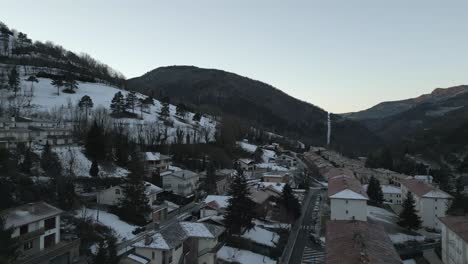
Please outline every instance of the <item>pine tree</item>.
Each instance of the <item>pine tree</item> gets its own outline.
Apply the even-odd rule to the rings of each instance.
[[[370,178],[367,190],[367,194],[369,197],[371,201],[381,204],[384,200],[383,193],[380,183],[380,181],[373,176],[370,177],[372,178]]]
[[[255,225],[251,222],[255,214],[254,211],[255,203],[249,198],[250,192],[248,188],[247,182],[244,176],[241,174],[234,177],[233,181],[230,187],[229,194],[231,197],[228,202],[229,203],[226,209],[225,222],[227,228],[230,234],[239,234],[245,229],[250,229]]]
[[[19,74],[19,73],[17,70],[16,66],[14,66],[11,70],[8,76],[8,84],[10,88],[14,93],[15,98],[19,90],[20,81]]]
[[[64,86],[64,83],[62,78],[56,78],[58,79],[53,79],[51,83],[51,84],[57,88],[57,95],[60,95],[60,88]]]
[[[185,105],[184,104],[180,104],[176,106],[176,115],[183,119],[185,119],[187,113],[187,109]]]
[[[146,187],[141,175],[144,175],[144,171],[142,162],[136,154],[132,155],[132,160],[129,168],[131,172],[127,177],[126,183],[122,186],[123,196],[119,203],[120,217],[125,221],[138,225],[143,225],[147,223],[147,217],[151,210],[148,199],[145,193],[146,191]]]
[[[117,264],[120,262],[120,258],[117,256],[117,252],[116,245],[117,240],[114,236],[110,236],[105,240],[99,241],[97,254],[94,256],[93,263],[98,264]]]
[[[23,156],[24,156],[22,163],[20,164],[20,168],[22,172],[26,174],[30,174],[31,173],[32,161],[32,154],[30,150],[31,149],[26,149]]]
[[[160,118],[164,120],[167,120],[170,114],[169,107],[169,103],[165,102],[164,103],[163,101],[161,110],[160,114]]]
[[[13,262],[17,257],[18,255],[19,244],[17,239],[16,238],[12,238],[12,236],[14,229],[11,227],[7,228],[6,225],[5,221],[1,216],[0,218],[0,263],[5,263],[5,264]]]
[[[102,161],[105,159],[106,155],[106,141],[104,137],[104,133],[102,127],[99,126],[96,121],[95,121],[88,132],[85,143],[86,154],[92,159],[90,160]]]
[[[263,161],[263,149],[259,147],[257,147],[254,153],[254,157],[253,157],[255,162],[258,163],[262,163]]]
[[[421,221],[419,216],[417,215],[415,207],[415,201],[413,196],[411,192],[408,192],[407,197],[404,201],[402,207],[403,205],[403,209],[400,214],[399,217],[398,225],[399,225],[410,230],[414,230],[419,229],[421,225]]]
[[[201,113],[197,113],[199,112],[195,113],[192,119],[194,121],[199,122],[200,121],[202,116]]]
[[[114,96],[111,102],[110,108],[111,108],[113,114],[120,114],[126,111],[126,103],[123,95],[119,90]]]
[[[216,172],[214,164],[211,162],[207,164],[206,181],[204,186],[208,194],[214,194],[217,192],[217,188],[215,170]]]
[[[95,160],[94,159],[90,168],[89,175],[90,173],[90,176],[97,178],[99,175],[99,169],[98,162]]]
[[[75,93],[75,90],[78,89],[78,84],[73,75],[71,74],[67,74],[65,78],[64,85],[67,88],[63,90],[65,91],[63,92],[70,93]]]
[[[137,104],[138,99],[135,92],[133,91],[131,91],[128,95],[127,93],[126,102],[126,108],[131,109],[132,111],[132,113],[134,113],[136,104]]]
[[[7,74],[4,72],[6,71],[0,70],[0,89],[8,88],[7,81]]]
[[[282,204],[286,209],[290,215],[292,215],[294,219],[297,219],[301,214],[301,207],[298,200],[297,199],[293,194],[292,190],[289,185],[290,184],[286,184],[283,189],[282,195],[280,200]]]
[[[88,117],[88,113],[89,109],[91,109],[94,105],[92,99],[88,95],[84,95],[80,100],[78,103],[78,107],[83,110],[84,108],[86,116],[87,117]]]
[[[40,164],[46,175],[51,178],[54,178],[62,172],[62,167],[57,155],[51,150],[50,146],[47,142],[43,149],[41,156]]]

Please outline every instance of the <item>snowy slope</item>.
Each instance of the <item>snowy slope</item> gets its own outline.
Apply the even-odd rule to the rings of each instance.
[[[46,113],[60,113],[62,118],[68,119],[72,116],[73,108],[84,95],[90,96],[94,104],[93,110],[102,107],[109,109],[111,101],[115,93],[120,91],[125,96],[130,92],[99,83],[89,83],[79,82],[79,87],[74,94],[61,93],[57,96],[57,89],[51,83],[51,79],[43,78],[38,78],[39,82],[34,84],[33,95],[31,102],[31,106],[25,107],[22,114],[27,116],[32,115],[40,115]],[[203,132],[209,131],[209,138],[213,141],[216,125],[216,121],[204,116],[197,122],[192,120],[194,113],[188,113],[186,118],[182,121],[176,117],[176,107],[170,104],[170,118],[174,123],[174,127],[168,127],[169,142],[174,142],[176,129],[180,129],[193,135],[195,129],[200,142],[204,142]],[[114,119],[120,123],[128,124],[129,129],[134,128],[138,125],[145,125],[156,124],[162,127],[166,127],[159,119],[159,115],[161,108],[161,103],[155,99],[153,104],[142,116],[144,120],[136,119]],[[25,81],[26,76],[21,76],[21,94],[29,93],[31,89],[31,84]],[[137,98],[147,98],[144,95],[137,93]],[[134,110],[136,114],[140,115],[139,110]],[[134,135],[137,133],[129,133]]]

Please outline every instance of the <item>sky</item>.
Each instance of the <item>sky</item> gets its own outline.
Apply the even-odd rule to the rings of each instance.
[[[172,65],[194,65],[199,67],[222,69],[268,83],[297,98],[314,104],[334,113],[352,112],[366,109],[380,102],[416,97],[439,87],[443,88],[468,83],[468,1],[398,0],[387,1],[373,0],[329,0],[325,1],[303,0],[286,1],[282,0],[173,0],[169,1],[143,0],[14,0],[0,0],[0,19],[10,27],[26,33],[34,40],[45,41],[49,40],[75,52],[84,52],[120,71],[128,78],[139,76],[157,67]]]

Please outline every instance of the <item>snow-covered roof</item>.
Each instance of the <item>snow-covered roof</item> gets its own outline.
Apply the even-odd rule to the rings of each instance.
[[[285,183],[267,182],[258,182],[259,185],[264,188],[270,188],[280,193],[282,193],[284,188],[286,184]]]
[[[452,197],[452,196],[440,190],[436,190],[438,189],[431,191],[422,196],[426,198],[434,198],[447,199],[451,199]]]
[[[165,175],[160,175],[165,177],[172,176],[179,178],[186,179],[187,179],[200,176],[196,173],[188,170],[183,170],[179,171],[173,171],[172,173]]]
[[[213,201],[214,201],[218,204],[219,208],[225,208],[227,207],[229,203],[228,201],[231,197],[230,196],[212,195],[208,195],[203,202],[207,204]]]
[[[129,254],[127,257],[132,260],[138,263],[142,264],[146,264],[150,262],[150,260],[146,258],[136,254]]]
[[[225,229],[222,227],[205,223],[185,222],[180,222],[180,225],[187,235],[187,236],[191,237],[204,238],[215,238],[217,237],[224,232]]]
[[[252,164],[255,162],[251,159],[247,159],[244,158],[240,159],[238,161],[248,165]]]
[[[251,251],[243,250],[227,246],[223,246],[217,253],[217,258],[218,258],[231,263],[250,264],[255,263],[272,264],[276,264],[277,262],[267,256],[262,255],[255,253]]]
[[[26,204],[16,207],[5,210],[0,213],[0,217],[5,218],[5,224],[6,228],[14,226],[18,227],[27,224],[36,222],[45,219],[56,216],[62,213],[63,211],[55,207],[44,202],[35,202]]]
[[[166,160],[170,159],[170,157],[162,154],[158,152],[145,152],[145,160],[148,161],[155,161]]]
[[[150,195],[152,194],[156,194],[164,191],[163,190],[163,189],[149,182],[146,182],[145,180],[146,194]]]
[[[420,197],[431,198],[444,198],[449,199],[453,197],[450,195],[438,189],[437,189],[430,184],[426,182],[423,180],[419,180],[412,178],[408,178],[410,179],[405,179],[399,182],[408,189],[408,191],[409,191],[416,195]]]
[[[329,198],[341,199],[345,199],[364,200],[368,200],[368,198],[360,194],[348,189],[346,189],[342,191],[330,196]]]
[[[360,183],[354,176],[348,175],[338,175],[340,176],[335,176],[328,179],[328,195],[330,198],[345,199],[363,199],[367,200],[368,199],[367,195],[364,191]]]

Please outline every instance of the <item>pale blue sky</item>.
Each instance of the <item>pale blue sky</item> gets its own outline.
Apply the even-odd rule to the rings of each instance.
[[[395,0],[343,1],[225,0],[174,0],[164,1],[122,0],[0,0],[0,20],[11,27],[26,33],[35,40],[50,40],[76,52],[85,52],[120,71],[128,77],[138,76],[157,67],[171,65],[193,65],[226,70],[268,83],[297,98],[310,102],[335,113],[362,110],[382,101],[402,99],[430,92],[434,88],[468,83],[468,1]]]

